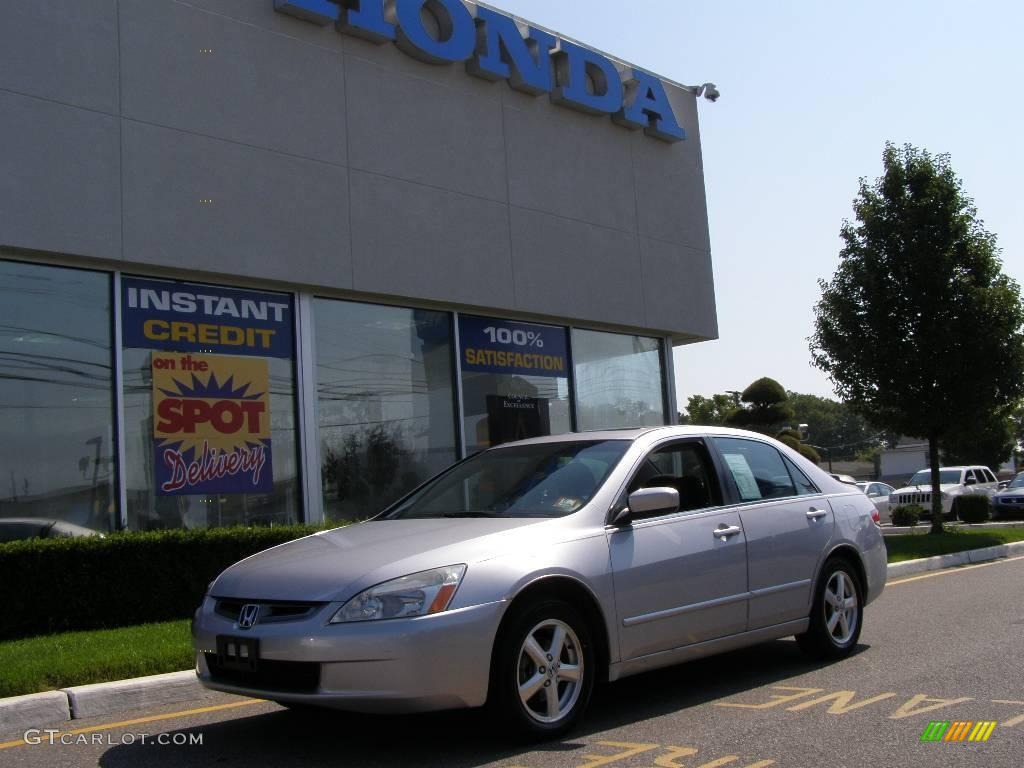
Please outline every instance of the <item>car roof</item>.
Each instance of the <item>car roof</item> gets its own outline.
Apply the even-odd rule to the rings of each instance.
[[[763,434],[732,428],[716,426],[684,425],[661,425],[649,427],[595,430],[575,432],[531,438],[502,444],[494,448],[501,448],[512,446],[548,443],[613,440],[627,440],[634,441],[642,437],[658,433],[666,437],[677,437],[712,435],[725,436],[750,437],[764,439],[769,437]]]

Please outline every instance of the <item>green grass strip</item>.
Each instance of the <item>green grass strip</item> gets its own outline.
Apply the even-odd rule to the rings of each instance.
[[[180,620],[116,629],[72,632],[0,642],[0,698],[78,685],[116,680],[188,669],[193,666],[189,620]]]
[[[970,530],[957,529],[938,535],[929,534],[886,536],[885,541],[888,551],[888,562],[892,563],[988,547],[1020,541],[1024,541],[1024,528],[996,528],[992,529]]]

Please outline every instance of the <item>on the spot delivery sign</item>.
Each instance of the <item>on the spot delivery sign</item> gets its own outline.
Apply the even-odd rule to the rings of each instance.
[[[154,410],[154,461],[157,491],[161,495],[230,494],[271,491],[273,487],[268,363],[266,359],[247,357],[153,352],[152,371]]]

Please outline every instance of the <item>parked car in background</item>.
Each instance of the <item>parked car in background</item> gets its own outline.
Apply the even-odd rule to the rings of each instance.
[[[890,504],[890,496],[895,490],[892,486],[879,482],[857,482],[856,484],[874,504],[879,514],[881,522],[885,524],[891,523]]]
[[[990,496],[997,490],[997,479],[990,469],[981,465],[967,466],[941,467],[939,471],[939,491],[941,495],[943,516],[957,518],[957,499],[961,496],[969,494],[978,494]],[[897,490],[890,495],[890,506],[898,506],[913,504],[922,506],[926,513],[930,514],[932,502],[931,470],[927,468],[915,473],[906,486]]]
[[[1000,490],[992,496],[991,504],[994,517],[1012,517],[1017,518],[1024,517],[1024,472],[1020,472],[1010,481],[1004,490]]]
[[[65,521],[49,518],[40,518],[23,517],[19,518],[0,518],[0,543],[19,540],[39,538],[63,538],[83,536],[104,536],[98,531]]]
[[[856,648],[866,606],[881,594],[887,577],[886,549],[869,500],[782,444],[760,434],[723,428],[660,427],[537,438],[490,448],[449,468],[369,521],[319,533],[258,553],[228,568],[211,583],[193,620],[193,638],[199,681],[208,688],[277,701],[288,706],[316,705],[367,712],[408,712],[490,705],[504,728],[552,738],[578,722],[597,680],[607,681],[793,634],[802,650],[820,659],[841,659]]]

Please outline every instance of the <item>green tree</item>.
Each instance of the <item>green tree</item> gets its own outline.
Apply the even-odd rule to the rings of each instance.
[[[984,421],[975,421],[957,424],[941,441],[941,458],[945,465],[972,464],[981,464],[989,466],[995,473],[1006,460],[1010,459],[1016,446],[1015,433],[1015,423],[1011,415],[1011,409],[1007,409]]]
[[[880,430],[876,429],[851,407],[838,401],[813,395],[788,392],[788,401],[794,412],[794,424],[807,424],[808,441],[814,444],[828,448],[833,459],[853,459],[876,448],[881,441]]]
[[[788,401],[786,390],[776,381],[770,378],[764,377],[752,383],[742,392],[740,399],[745,405],[732,412],[726,420],[729,425],[748,429],[766,434],[774,434],[793,420],[794,412]]]
[[[685,424],[712,426],[726,425],[729,415],[739,407],[733,397],[727,394],[715,394],[710,397],[699,395],[694,395],[688,398],[686,410],[681,416],[680,423]]]
[[[945,155],[934,156],[909,145],[899,148],[887,142],[883,155],[884,174],[872,184],[862,178],[854,205],[855,222],[845,221],[840,232],[843,242],[839,266],[831,281],[821,281],[822,297],[815,309],[815,331],[809,343],[814,364],[829,375],[839,396],[869,421],[902,433],[927,437],[933,489],[938,487],[939,445],[954,425],[985,420],[1020,399],[1024,391],[1024,312],[1018,285],[1003,273],[994,236],[985,230]],[[941,500],[937,492],[932,499],[933,532],[942,532]]]

